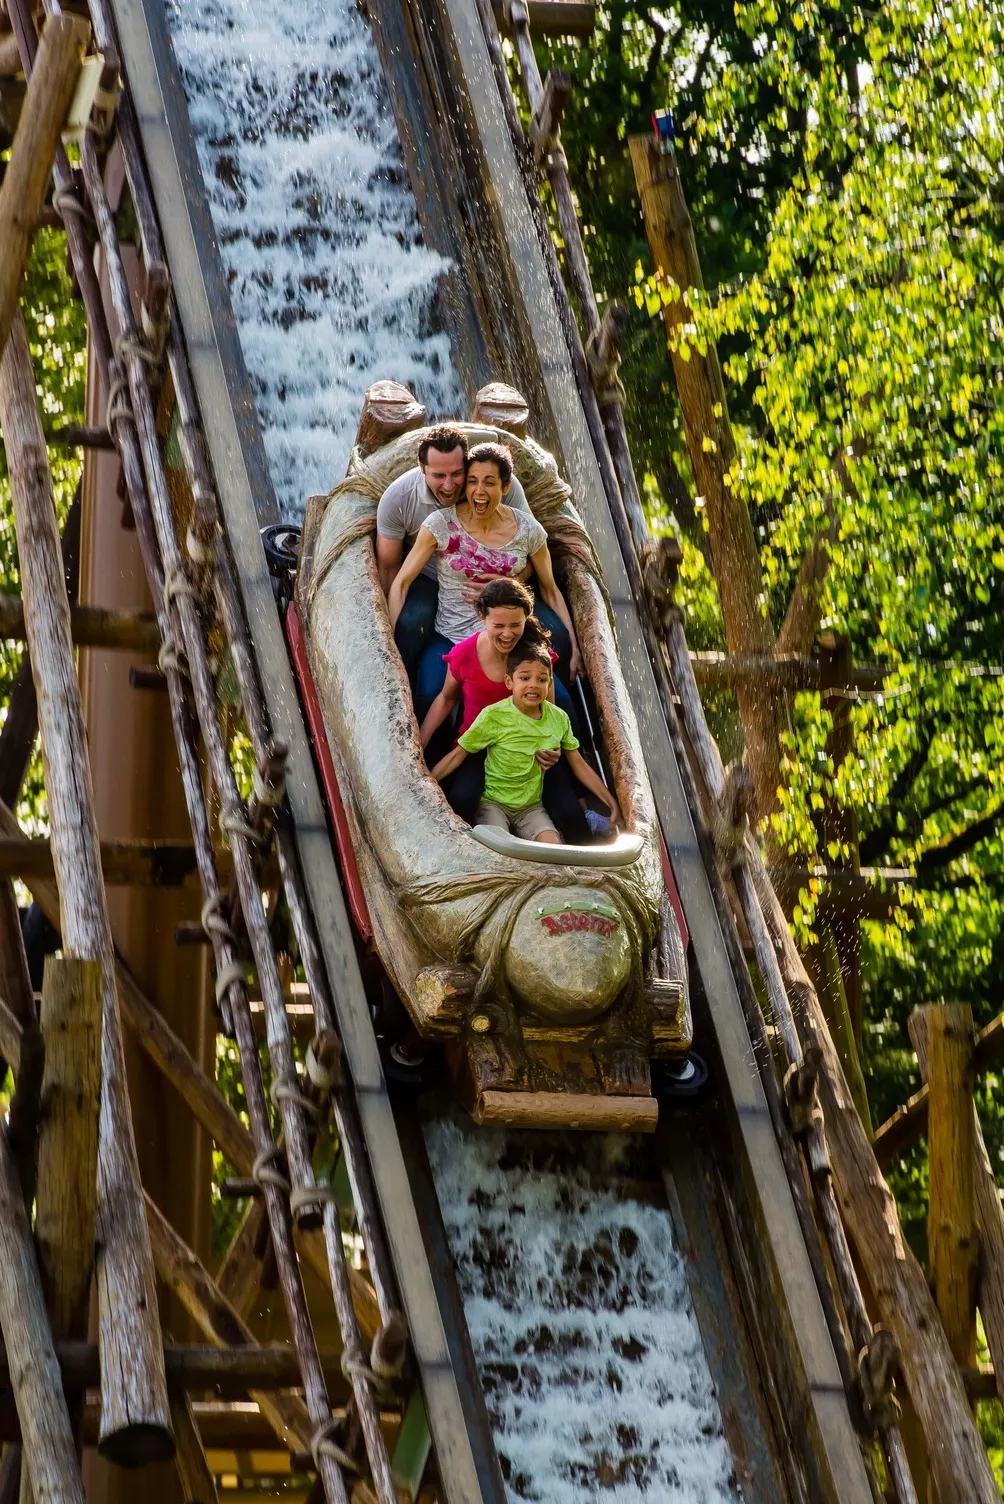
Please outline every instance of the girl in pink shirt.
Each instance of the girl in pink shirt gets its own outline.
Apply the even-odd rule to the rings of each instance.
[[[505,681],[507,656],[520,639],[528,636],[549,645],[549,634],[532,614],[534,600],[527,588],[515,579],[496,579],[489,582],[477,600],[477,610],[484,624],[481,631],[458,642],[444,657],[448,668],[444,685],[421,724],[421,742],[425,748],[460,704],[460,717],[452,742],[467,730],[484,708],[508,697]],[[590,835],[572,776],[553,752],[537,753],[546,771],[543,803],[567,840],[574,844],[586,844]],[[483,789],[484,757],[471,755],[443,785],[452,809],[471,824]],[[577,719],[567,688],[552,676],[552,695],[556,703],[569,714],[574,726]],[[552,663],[559,656],[550,648]]]

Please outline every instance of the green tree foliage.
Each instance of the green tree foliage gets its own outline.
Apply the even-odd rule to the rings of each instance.
[[[868,977],[871,1023],[883,1046],[867,1053],[879,1115],[902,1095],[909,1062],[902,1025],[910,1006],[948,994],[972,998],[981,1016],[999,1010],[1002,787],[997,749],[1004,732],[1001,663],[1004,423],[1000,363],[1004,266],[1000,213],[1004,155],[999,117],[987,106],[997,89],[1002,13],[1000,6],[890,0],[879,10],[801,3],[736,8],[757,58],[723,68],[697,129],[698,140],[726,140],[752,99],[775,93],[774,126],[800,121],[798,168],[773,205],[760,268],[736,275],[693,304],[693,328],[729,351],[725,375],[749,420],[740,426],[738,463],[732,478],[758,524],[770,610],[780,621],[801,559],[816,532],[836,523],[823,623],[849,635],[858,658],[875,658],[894,669],[887,694],[855,710],[858,755],[833,776],[822,755],[819,702],[800,704],[785,817],[789,836],[808,836],[813,805],[832,783],[841,801],[860,812],[864,862],[913,868],[921,885],[917,906],[888,927],[869,926]]]
[[[561,133],[587,229],[586,242],[598,290],[610,298],[636,287],[636,317],[623,371],[635,461],[646,470],[654,520],[672,511],[685,534],[684,592],[692,644],[722,647],[715,588],[689,510],[678,501],[666,454],[688,479],[660,316],[663,300],[680,294],[653,278],[624,142],[661,105],[674,109],[677,155],[709,291],[691,303],[690,338],[718,342],[740,454],[733,481],[747,502],[760,541],[769,613],[779,627],[804,553],[818,530],[834,530],[823,625],[848,635],[857,661],[879,661],[891,670],[884,693],[853,706],[857,754],[836,772],[825,754],[830,712],[815,695],[797,697],[780,833],[830,859],[816,835],[819,810],[830,795],[859,813],[863,864],[910,869],[919,885],[915,901],[865,928],[866,1076],[877,1122],[918,1083],[904,1022],[913,1006],[949,996],[971,1000],[980,1024],[1004,1007],[1004,844],[1002,632],[1002,331],[1004,159],[1000,113],[1001,0],[974,7],[952,0],[885,0],[876,8],[843,1],[766,0],[650,6],[607,0],[593,44],[541,48],[541,61],[569,68],[576,90]],[[897,1178],[904,1212],[921,1226],[925,1195],[920,1155],[912,1156]],[[995,1078],[984,1080],[980,1101],[992,1157],[1004,1154]],[[736,720],[725,698],[711,707],[715,730],[732,753]],[[800,916],[807,931],[814,922],[815,894],[806,891]]]

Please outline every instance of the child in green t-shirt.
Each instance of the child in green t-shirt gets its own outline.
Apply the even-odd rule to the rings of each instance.
[[[497,826],[522,838],[547,843],[562,843],[562,838],[541,803],[544,770],[554,762],[554,753],[565,753],[574,776],[609,807],[611,822],[619,822],[620,814],[616,799],[581,755],[567,715],[548,699],[552,671],[549,651],[543,643],[519,642],[508,657],[506,683],[512,697],[487,706],[458,741],[458,745],[433,768],[432,775],[439,782],[456,769],[469,754],[487,748],[484,793],[477,812],[476,823]]]

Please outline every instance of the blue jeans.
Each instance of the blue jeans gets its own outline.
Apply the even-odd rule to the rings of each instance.
[[[435,580],[421,573],[411,585],[395,629],[395,641],[410,681],[414,685],[419,660],[435,631],[435,619],[438,603],[438,586]]]

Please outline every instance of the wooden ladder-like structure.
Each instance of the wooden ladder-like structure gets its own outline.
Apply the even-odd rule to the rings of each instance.
[[[24,602],[6,602],[10,630],[28,641],[46,775],[51,840],[27,841],[7,804],[1,806],[0,932],[5,970],[0,1046],[16,1080],[8,1127],[0,1131],[0,1320],[22,1447],[7,1447],[0,1473],[0,1499],[83,1501],[79,1448],[84,1445],[129,1468],[175,1457],[187,1499],[217,1498],[206,1442],[243,1452],[263,1441],[315,1479],[313,1498],[391,1504],[418,1498],[433,1442],[439,1466],[435,1497],[462,1501],[498,1496],[482,1487],[362,989],[252,505],[236,528],[221,512],[190,363],[136,122],[152,101],[120,93],[119,41],[105,0],[84,19],[49,5],[40,38],[29,4],[11,0],[12,38],[27,85],[0,199],[0,414],[14,503]],[[89,328],[92,376],[105,392],[105,423],[77,440],[117,451],[153,606],[152,617],[70,607],[43,429],[18,297],[32,232],[44,215],[61,220]],[[98,837],[74,645],[158,648],[158,672],[145,680],[167,690],[192,843],[104,843]],[[239,1051],[249,1127],[243,1123],[136,983],[115,947],[106,894],[108,882],[176,882],[197,871],[204,902],[193,939],[211,951],[219,1016]],[[141,1186],[128,1097],[123,1029],[140,1045],[222,1151],[251,1201],[216,1282]],[[38,1017],[9,877],[19,875],[62,938],[62,959],[48,961]],[[312,1009],[305,1071],[297,1070],[284,974],[269,919],[282,894]],[[123,163],[139,227],[143,274],[138,310],[107,186],[105,165],[112,150]],[[280,1283],[293,1346],[259,1346],[245,1320],[269,1260]],[[251,793],[244,798],[234,773],[232,720],[217,697],[217,664],[230,659],[254,762]],[[158,1319],[158,1284],[173,1293],[205,1339],[203,1345],[165,1344]],[[305,1269],[329,1291],[340,1338],[333,1352],[320,1352],[304,1288]],[[206,1389],[258,1400],[250,1429],[229,1405],[193,1407],[190,1395]],[[60,142],[73,99],[84,100],[75,170]],[[365,1248],[365,1275],[348,1262],[341,1224],[349,1217]],[[336,1140],[337,1172],[322,1177],[314,1168],[319,1138]],[[98,1343],[86,1342],[91,1274],[97,1278]],[[24,715],[22,775],[35,734],[30,709]],[[165,414],[184,461],[165,458]],[[95,272],[92,235],[101,249],[102,283]]]

